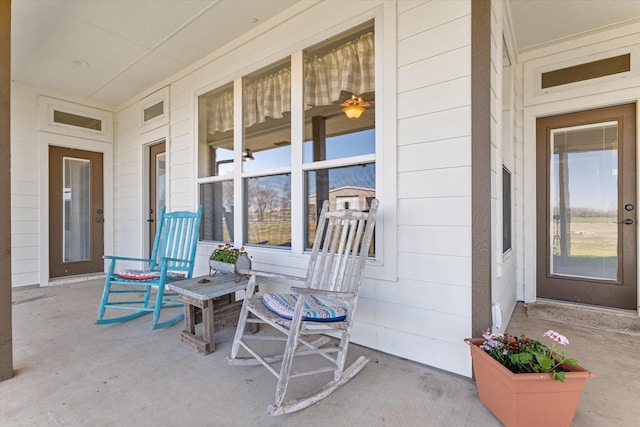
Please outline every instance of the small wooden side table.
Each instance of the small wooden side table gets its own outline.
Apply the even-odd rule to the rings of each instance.
[[[207,354],[215,351],[214,331],[237,325],[240,311],[242,306],[242,301],[235,301],[235,292],[246,289],[248,281],[245,277],[240,282],[236,282],[237,276],[233,274],[222,274],[218,273],[213,276],[207,275],[179,281],[168,284],[168,288],[178,293],[180,298],[185,304],[185,329],[181,333],[181,340],[190,344],[202,353]],[[201,322],[203,331],[201,337],[196,335],[196,326]],[[264,278],[258,278],[257,282],[264,281]]]

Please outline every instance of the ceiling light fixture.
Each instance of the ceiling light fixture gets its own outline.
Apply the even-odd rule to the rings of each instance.
[[[84,68],[89,68],[90,66],[90,64],[86,61],[79,59],[75,59],[71,60],[71,62],[73,65]]]
[[[351,99],[347,100],[341,104],[343,106],[342,110],[349,119],[356,119],[360,117],[365,110],[365,108],[371,105],[369,102],[363,101],[361,97],[357,97],[353,94]]]
[[[254,156],[252,155],[251,150],[247,149],[245,155],[244,153],[243,158],[242,156],[243,161],[252,161],[254,160]]]

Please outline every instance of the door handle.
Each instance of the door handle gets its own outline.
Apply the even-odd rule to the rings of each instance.
[[[629,218],[625,219],[620,223],[622,223],[628,225],[632,225],[634,222],[634,220]]]
[[[146,220],[147,222],[151,223],[155,222],[153,221],[155,220],[150,218]]]
[[[97,217],[96,222],[100,223],[104,223],[104,219],[102,218],[98,218]]]

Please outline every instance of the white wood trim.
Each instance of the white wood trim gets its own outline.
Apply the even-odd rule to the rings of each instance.
[[[38,109],[39,113],[38,130],[42,132],[47,132],[75,137],[107,142],[113,143],[113,113],[109,111],[104,110],[40,95],[38,98]],[[54,111],[59,111],[63,112],[91,118],[101,121],[101,130],[95,130],[59,123],[54,121]]]
[[[157,128],[161,126],[168,125],[170,121],[170,98],[169,93],[170,87],[167,86],[141,100],[139,106],[140,132],[143,133]],[[161,102],[163,105],[163,112],[162,114],[147,121],[144,120],[144,113],[146,109]]]

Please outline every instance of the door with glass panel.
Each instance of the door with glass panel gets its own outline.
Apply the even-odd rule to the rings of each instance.
[[[636,174],[636,108],[635,103],[537,119],[537,297],[635,310],[637,303],[637,229]]]
[[[102,257],[104,253],[103,159],[102,153],[50,146],[49,151],[49,271],[52,278],[100,272],[104,271]]]
[[[149,146],[149,208],[147,221],[149,225],[149,254],[151,253],[155,239],[157,222],[160,211],[166,204],[166,146],[165,141]]]

